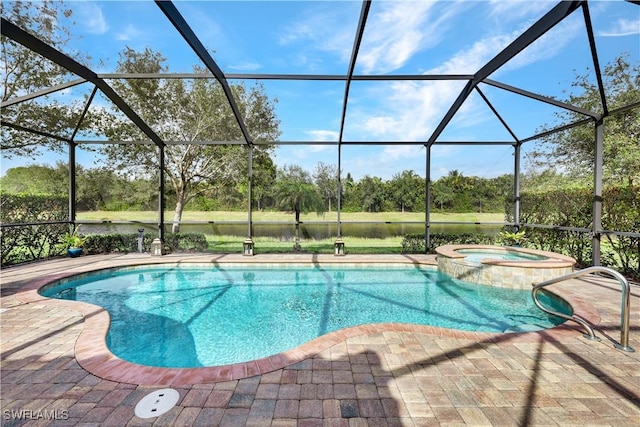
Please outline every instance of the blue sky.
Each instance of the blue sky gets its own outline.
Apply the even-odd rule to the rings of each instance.
[[[225,73],[294,74],[346,74],[361,8],[360,1],[232,1],[175,1],[176,6]],[[540,1],[373,1],[354,74],[473,74],[558,2]],[[368,82],[352,82],[344,134],[344,141],[426,141],[464,85],[464,81],[418,81]],[[76,1],[67,3],[75,13],[74,34],[83,34],[72,45],[103,61],[97,72],[113,72],[120,51],[126,46],[139,50],[149,47],[165,54],[171,72],[192,72],[192,66],[201,62],[152,1]],[[575,75],[593,67],[582,12],[578,10],[489,78],[547,96],[563,98],[562,90],[569,87]],[[261,81],[270,96],[276,97],[283,141],[338,141],[345,83],[341,81],[265,81]],[[640,55],[640,7],[620,0],[589,2],[600,62],[604,65],[624,51],[637,63]],[[370,174],[387,179],[408,168],[425,175],[425,150],[423,146],[397,145],[355,146],[342,148],[342,169],[357,178]],[[432,147],[432,177],[436,179],[454,168],[466,175],[489,177],[511,172],[514,165],[511,146],[436,146]],[[471,95],[439,139],[445,141],[503,141],[512,139],[478,94]],[[528,137],[544,124],[553,122],[556,109],[485,85],[480,87],[520,139]],[[275,157],[277,165],[300,165],[312,172],[317,163],[337,164],[337,150],[334,145],[280,146]],[[1,169],[34,161],[26,159],[3,160]],[[91,167],[90,157],[81,153],[79,160]],[[40,163],[56,157],[47,154]]]

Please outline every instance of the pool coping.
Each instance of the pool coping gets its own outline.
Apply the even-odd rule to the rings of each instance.
[[[40,288],[53,282],[88,272],[120,267],[161,264],[203,264],[202,260],[174,262],[161,256],[131,263],[114,261],[109,267],[93,269],[89,265],[85,271],[58,273],[45,275],[23,286],[15,296],[24,303],[34,303],[69,309],[83,316],[84,322],[82,330],[75,344],[75,357],[80,366],[92,374],[104,379],[128,384],[162,386],[180,386],[192,384],[211,383],[242,379],[275,371],[293,365],[318,354],[350,338],[377,333],[394,332],[410,332],[487,342],[506,341],[527,342],[539,341],[541,337],[548,341],[561,341],[580,332],[576,325],[564,323],[556,327],[539,331],[510,333],[491,333],[464,331],[423,325],[400,323],[382,323],[361,325],[334,331],[279,354],[251,361],[219,366],[191,368],[165,368],[141,365],[123,360],[111,353],[106,344],[106,337],[110,323],[110,317],[107,310],[91,304],[77,301],[51,299],[37,293]],[[600,316],[595,306],[572,293],[559,289],[552,292],[570,304],[573,310],[590,319],[596,326],[600,321]],[[292,263],[311,264],[381,264],[415,264],[434,267],[433,260],[422,262],[409,258],[404,262],[396,260],[384,262],[340,258],[335,260],[319,261],[298,260]],[[230,262],[228,264],[251,263],[272,263],[268,260],[255,259]],[[214,265],[226,264],[215,260],[208,263]],[[292,264],[281,260],[283,264]]]

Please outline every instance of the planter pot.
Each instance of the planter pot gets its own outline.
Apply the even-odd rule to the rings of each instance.
[[[78,257],[82,254],[83,249],[79,247],[70,247],[72,248],[68,248],[67,251],[68,256],[73,258]]]

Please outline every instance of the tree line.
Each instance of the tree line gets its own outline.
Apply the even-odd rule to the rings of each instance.
[[[336,211],[338,202],[338,188],[337,167],[319,162],[313,171],[308,171],[297,165],[287,166],[266,171],[261,169],[256,172],[252,190],[252,207],[259,210],[283,210],[298,213]],[[158,206],[157,180],[149,177],[126,178],[107,168],[86,168],[79,165],[76,169],[76,206],[79,211],[92,211],[155,210]],[[411,170],[405,170],[394,175],[388,180],[368,175],[356,180],[348,173],[342,178],[341,193],[341,210],[347,212],[381,212],[386,211],[425,212],[426,180]],[[503,212],[506,199],[512,198],[513,180],[512,174],[491,178],[465,176],[455,169],[447,175],[431,182],[431,210],[457,212]],[[3,191],[13,193],[42,194],[65,194],[68,187],[69,171],[66,163],[60,162],[53,166],[37,165],[10,168],[0,180]],[[245,177],[238,180],[220,181],[189,201],[184,209],[209,211],[218,210],[247,210],[248,181]],[[169,186],[166,193],[167,205],[174,204],[177,196]]]

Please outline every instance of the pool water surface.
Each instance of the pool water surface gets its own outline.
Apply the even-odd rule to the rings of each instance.
[[[275,266],[253,265],[179,266],[171,265],[114,269],[52,284],[39,291],[43,296],[87,302],[103,307],[110,313],[111,323],[107,338],[107,346],[117,356],[128,361],[150,366],[175,367],[215,366],[248,361],[280,353],[335,330],[363,324],[390,322],[409,323],[480,332],[513,332],[544,329],[559,325],[563,320],[540,311],[531,300],[531,292],[468,283],[449,277],[433,269],[414,266],[383,267],[313,266]],[[557,311],[572,314],[569,305],[553,295],[545,294],[543,303]]]
[[[468,249],[459,249],[457,252],[465,255],[465,260],[472,262],[480,262],[484,259],[496,259],[510,261],[538,261],[548,259],[545,256],[514,251],[505,250],[499,251]]]

